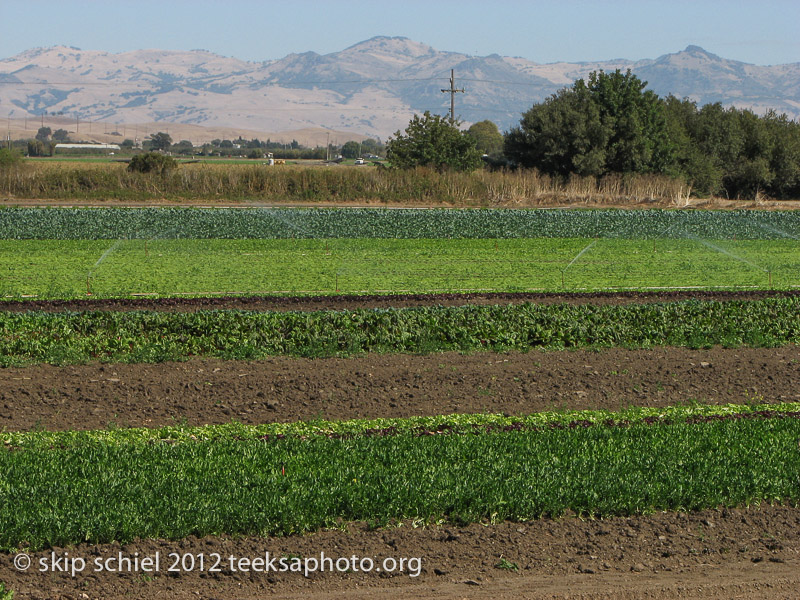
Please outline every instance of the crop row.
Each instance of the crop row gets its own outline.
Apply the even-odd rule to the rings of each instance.
[[[526,350],[538,348],[687,346],[691,347],[728,346],[770,346],[800,342],[800,297],[779,297],[753,301],[691,301],[662,304],[610,306],[525,304],[501,306],[434,307],[340,311],[296,312],[203,311],[194,313],[118,312],[49,313],[0,313],[0,365],[43,362],[63,364],[97,360],[119,362],[155,362],[197,356],[214,356],[229,359],[252,359],[273,355],[290,355],[311,357],[380,352],[424,353],[441,351]]]
[[[106,430],[30,431],[2,431],[0,440],[6,450],[49,449],[76,448],[89,445],[118,444],[133,445],[174,444],[229,441],[267,441],[288,438],[308,439],[312,437],[344,438],[398,435],[416,436],[473,434],[546,429],[573,429],[579,427],[628,427],[641,424],[666,425],[685,423],[699,423],[720,420],[800,418],[800,403],[795,403],[711,405],[696,403],[659,407],[630,407],[619,410],[564,410],[539,412],[526,415],[508,415],[488,413],[340,420],[317,420],[246,425],[235,421],[227,424],[194,426],[180,424],[151,428],[115,428]]]
[[[191,535],[226,534],[274,535],[313,531],[351,521],[365,521],[379,525],[410,518],[429,522],[522,521],[574,511],[582,515],[619,515],[661,510],[687,510],[752,503],[800,500],[798,484],[800,419],[780,419],[739,419],[654,426],[550,428],[479,435],[383,436],[339,438],[320,436],[263,440],[227,440],[174,444],[107,444],[0,451],[0,549],[38,548],[79,543],[126,542],[138,537],[178,539]]]
[[[305,209],[252,207],[240,209],[156,208],[12,208],[0,210],[0,235],[7,239],[50,239],[255,238],[426,238],[430,239],[457,238],[497,239],[550,237],[569,238],[637,238],[800,239],[800,212],[778,211],[561,210],[445,209]]]
[[[464,239],[456,240],[405,239],[267,240],[131,240],[111,242],[104,240],[0,240],[0,296],[51,298],[85,298],[89,290],[93,298],[147,293],[162,296],[234,292],[238,294],[290,293],[294,294],[406,292],[485,290],[505,291],[669,288],[674,287],[772,287],[784,289],[800,286],[800,253],[794,240],[728,240],[705,244],[692,240],[641,240],[615,239],[593,240],[542,238],[495,240]]]

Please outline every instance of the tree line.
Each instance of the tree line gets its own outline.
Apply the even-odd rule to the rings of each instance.
[[[727,108],[718,103],[699,106],[693,101],[669,96],[662,98],[646,88],[646,83],[631,73],[617,70],[613,73],[596,72],[534,105],[522,115],[519,125],[502,135],[489,120],[475,124],[466,131],[458,131],[458,124],[428,113],[413,119],[405,133],[397,132],[387,145],[387,158],[398,167],[425,165],[439,170],[471,170],[481,165],[474,155],[483,153],[483,162],[495,167],[536,169],[545,174],[566,179],[573,175],[602,177],[612,174],[661,174],[684,180],[698,196],[712,195],[733,198],[800,198],[800,124],[770,110],[762,117],[747,109]]]
[[[327,149],[323,146],[307,147],[294,140],[290,143],[274,142],[268,139],[264,141],[255,138],[247,140],[240,137],[234,140],[224,139],[215,139],[198,147],[188,140],[175,141],[168,133],[160,131],[149,136],[138,144],[132,139],[126,139],[119,143],[122,151],[132,154],[140,150],[146,152],[160,152],[183,156],[205,156],[236,157],[258,159],[265,158],[268,152],[275,158],[284,159],[323,159],[341,154],[345,158],[372,157],[385,155],[385,147],[379,140],[368,138],[360,142],[348,141],[342,145],[332,144]],[[54,156],[56,143],[70,142],[69,132],[61,128],[54,132],[50,127],[41,127],[33,139],[14,141],[11,145],[20,152],[31,157]],[[76,149],[68,152],[74,154],[85,154],[93,152],[87,149]]]

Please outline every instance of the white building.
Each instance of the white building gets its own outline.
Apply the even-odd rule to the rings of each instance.
[[[55,150],[64,149],[81,149],[104,150],[102,149],[111,150],[120,150],[120,146],[118,144],[98,143],[59,143],[55,145]]]

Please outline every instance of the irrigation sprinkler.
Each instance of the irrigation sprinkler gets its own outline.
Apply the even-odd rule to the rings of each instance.
[[[596,239],[583,248],[567,265],[561,272],[562,278],[562,288],[565,288],[564,278],[564,274],[566,270],[576,262],[580,257],[594,246],[599,240],[597,237]]]
[[[339,286],[338,279],[339,281],[339,276],[338,271],[335,275],[335,292],[338,293],[339,291]]]
[[[89,270],[87,273],[86,283],[87,287],[87,295],[92,295],[91,289],[91,285],[90,281],[93,273],[110,253],[122,243],[123,239],[120,238],[106,250],[96,262]]]
[[[761,266],[747,259],[742,257],[706,240],[691,234],[686,234],[688,238],[700,243],[711,249],[716,251],[749,266],[762,271],[768,274],[769,285],[771,286],[772,283],[771,270]]]
[[[800,240],[800,236],[796,235],[790,233],[770,225],[762,223],[755,223],[760,227],[767,230],[780,235],[783,237],[796,240]]]

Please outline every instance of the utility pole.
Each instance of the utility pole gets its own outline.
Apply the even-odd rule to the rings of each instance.
[[[465,93],[465,89],[456,89],[455,86],[454,73],[454,69],[451,69],[450,85],[450,89],[441,89],[441,93],[449,93],[451,96],[450,121],[452,125],[455,121],[454,106],[454,99],[456,93]]]

